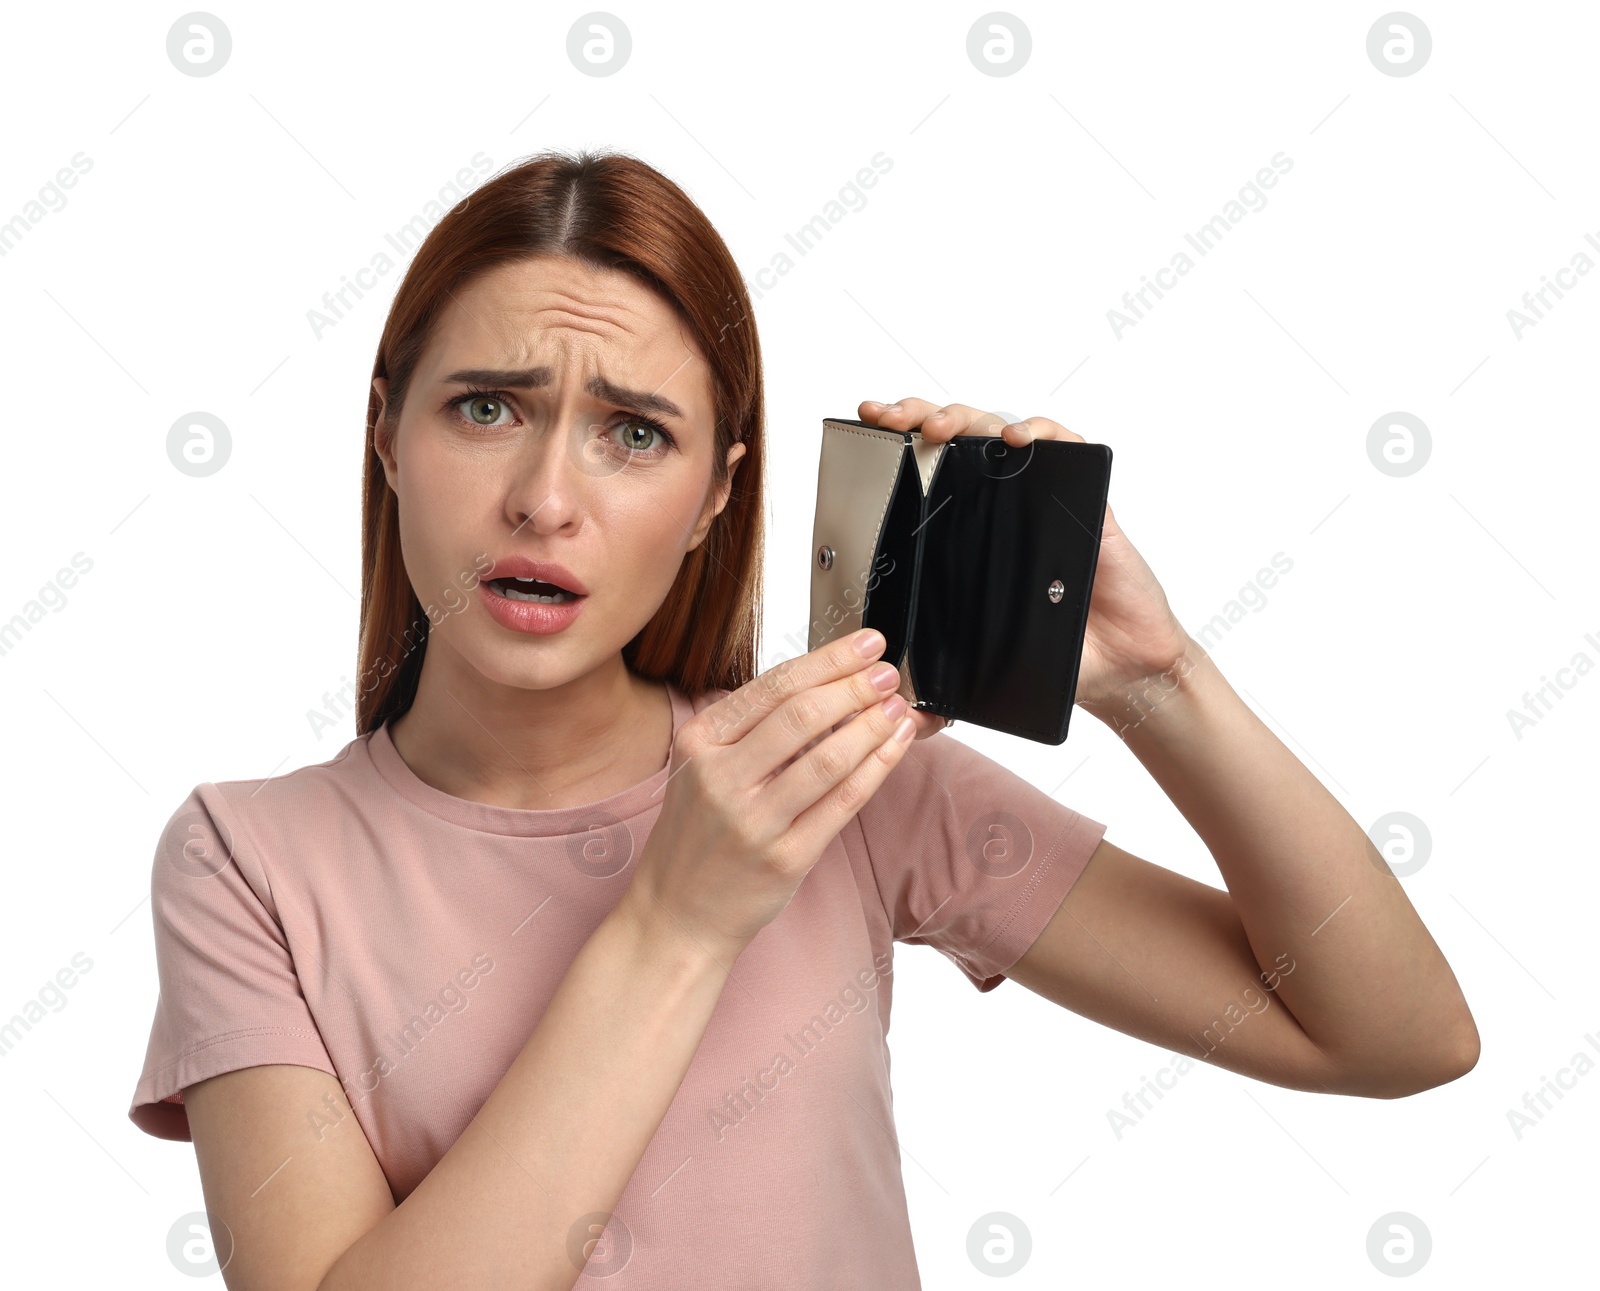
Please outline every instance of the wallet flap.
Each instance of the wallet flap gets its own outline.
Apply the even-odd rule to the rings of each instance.
[[[908,663],[914,691],[932,712],[1053,744],[1064,741],[1073,703],[1109,483],[1111,451],[1106,445],[1046,440],[1015,448],[996,436],[959,436],[946,442],[929,487],[920,543]]]
[[[898,663],[908,639],[912,559],[903,550],[903,534],[914,533],[924,492],[917,472],[905,465],[913,460],[907,434],[840,419],[826,419],[819,465],[817,504],[813,531],[808,651],[868,625],[884,632],[888,647],[884,657]],[[914,514],[906,517],[907,485],[911,488]]]

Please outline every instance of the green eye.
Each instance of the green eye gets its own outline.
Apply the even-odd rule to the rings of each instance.
[[[485,396],[474,396],[463,401],[467,407],[469,419],[480,425],[489,425],[497,422],[505,406],[497,399]]]
[[[623,431],[622,445],[632,453],[642,455],[653,455],[675,445],[673,437],[666,429],[650,419],[636,416],[620,422],[611,429]],[[661,441],[653,447],[641,441],[640,431],[644,432],[642,438],[647,442],[653,434]]]
[[[652,446],[648,441],[658,433],[655,428],[637,420],[631,420],[620,424],[618,428],[622,430],[624,446],[641,451],[648,451]]]

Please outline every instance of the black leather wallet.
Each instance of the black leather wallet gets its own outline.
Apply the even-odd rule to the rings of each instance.
[[[887,641],[882,658],[902,669],[901,692],[915,708],[1052,745],[1065,742],[1072,711],[1107,498],[1112,453],[1107,445],[1049,440],[1014,448],[996,435],[958,435],[942,443],[854,420],[824,419],[811,565],[809,650],[865,627],[878,629]]]

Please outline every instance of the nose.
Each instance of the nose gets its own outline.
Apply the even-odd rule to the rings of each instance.
[[[556,534],[581,527],[583,517],[585,476],[572,459],[575,430],[571,431],[560,421],[548,421],[526,436],[515,459],[506,488],[506,515],[515,530],[526,528],[537,534]]]

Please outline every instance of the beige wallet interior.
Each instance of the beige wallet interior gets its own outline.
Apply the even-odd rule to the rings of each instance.
[[[819,467],[817,500],[811,557],[809,651],[860,629],[873,569],[894,489],[907,456],[907,436],[901,432],[863,427],[825,418]],[[925,498],[945,444],[925,442],[915,431],[910,435],[910,449]],[[887,660],[900,668],[900,692],[910,702],[916,701],[905,657]]]

